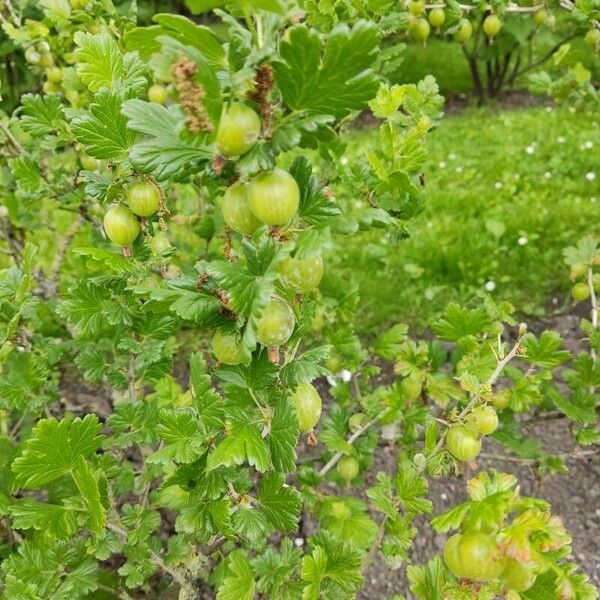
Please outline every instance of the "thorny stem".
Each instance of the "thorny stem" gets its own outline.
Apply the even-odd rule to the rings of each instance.
[[[256,22],[257,42],[257,46],[259,49],[262,48],[264,42],[263,39],[263,26],[262,17],[258,12],[256,15]]]
[[[4,4],[6,5],[13,21],[17,28],[20,28],[22,24],[19,16],[12,5],[12,4],[11,0],[5,0]]]
[[[370,548],[368,553],[363,562],[362,569],[362,573],[363,577],[366,575],[374,561],[377,551],[381,545],[385,534],[385,526],[386,526],[388,518],[386,514],[383,518],[381,523],[380,523],[376,537],[373,543]]]
[[[254,402],[261,412],[261,413],[265,410],[265,406],[260,402],[253,389],[252,388],[248,388],[248,392]]]
[[[184,589],[189,589],[190,584],[184,574],[177,569],[168,566],[154,551],[150,549],[150,559],[153,564],[169,575]],[[108,529],[109,529],[126,539],[128,535],[127,531],[118,525],[109,521],[108,521],[106,525]]]
[[[358,374],[356,374],[352,377],[352,381],[354,390],[354,396],[358,399],[360,400],[362,398],[362,394],[360,389],[360,385],[358,379]]]
[[[591,304],[592,304],[591,315],[591,319],[593,328],[597,330],[598,328],[598,318],[599,312],[598,299],[595,292],[593,277],[593,272],[591,268],[589,268],[588,271],[587,281],[590,292]],[[592,358],[595,362],[597,357],[594,348],[592,348],[591,353]]]
[[[250,10],[249,4],[247,0],[242,0],[242,9],[245,22],[247,26],[258,46],[260,49],[260,44],[259,44],[257,32],[252,17]]]
[[[484,453],[480,453],[479,457],[490,459],[529,465],[534,465],[540,461],[537,459],[533,459],[523,458],[501,454]],[[585,458],[591,456],[597,456],[598,452],[595,450],[582,450],[570,453],[561,453],[555,456],[564,459],[576,459]]]
[[[7,139],[10,144],[17,153],[17,154],[21,154],[24,152],[23,148],[16,138],[13,135],[5,124],[0,123],[0,129],[3,133]]]
[[[389,412],[389,409],[385,409],[384,411],[360,427],[347,438],[347,443],[351,444]],[[336,452],[326,464],[321,469],[317,474],[321,477],[325,476],[337,463],[344,455],[342,452]]]
[[[80,228],[84,221],[84,216],[79,216],[71,225],[65,233],[58,245],[49,273],[46,293],[48,297],[52,297],[56,294],[58,286],[61,266],[65,258],[68,247]]]
[[[527,328],[519,328],[519,332],[517,340],[505,357],[499,360],[495,369],[485,384],[489,386],[493,386],[506,366],[519,352],[521,345],[521,340]],[[480,400],[479,396],[475,394],[458,416],[457,420],[462,420],[475,406]],[[445,432],[440,438],[436,446],[436,450],[439,450],[443,446],[445,438]]]
[[[99,589],[110,594],[117,597],[121,600],[133,600],[132,596],[129,595],[126,591],[122,590],[117,590],[106,585],[102,584],[98,584]]]
[[[520,349],[521,340],[526,331],[523,327],[523,332],[519,331],[519,334],[517,340],[507,355],[498,363],[496,368],[486,383],[490,386],[493,386],[496,382],[503,370],[510,361],[516,356]]]
[[[558,420],[566,418],[565,414],[561,412],[552,412],[547,414],[536,416],[520,421],[519,425],[524,426],[539,422],[544,421]]]
[[[506,12],[511,13],[532,13],[544,8],[545,4],[538,4],[529,7],[525,7],[509,4],[507,8],[506,7]],[[471,5],[459,4],[460,11],[469,12],[478,7],[475,5]],[[446,8],[446,3],[435,3],[433,4],[427,4],[425,8],[427,9],[438,8]]]
[[[133,402],[136,398],[136,391],[135,386],[136,382],[135,373],[135,356],[132,354],[130,354],[128,368],[129,391],[130,399]]]

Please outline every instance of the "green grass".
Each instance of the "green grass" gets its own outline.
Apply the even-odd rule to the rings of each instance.
[[[435,76],[442,93],[451,94],[470,93],[472,89],[472,80],[468,65],[460,45],[456,43],[438,38],[431,38],[425,48],[418,44],[408,44],[405,53],[405,58],[398,70],[393,77],[393,83],[416,83],[428,74]]]
[[[493,281],[496,287],[491,296],[512,302],[521,314],[543,315],[555,293],[559,305],[565,301],[569,286],[567,269],[562,260],[563,247],[573,244],[585,233],[598,233],[600,206],[600,137],[598,127],[589,116],[554,109],[550,112],[543,108],[498,113],[490,107],[445,118],[439,129],[429,134],[428,144],[430,155],[425,169],[427,208],[415,221],[410,222],[411,238],[394,246],[381,240],[379,233],[370,233],[348,241],[341,249],[340,263],[359,274],[363,305],[360,323],[365,332],[388,322],[407,321],[418,327],[426,327],[450,301],[476,305],[486,295],[485,282]],[[354,132],[348,151],[349,160],[363,160],[365,146],[372,140],[373,132]],[[596,173],[595,181],[585,179],[588,172]],[[591,148],[581,149],[585,142],[594,144]]]

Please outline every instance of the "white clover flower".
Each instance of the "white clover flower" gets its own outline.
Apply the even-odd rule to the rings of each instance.
[[[528,242],[528,238],[525,236],[520,236],[517,241],[518,245],[521,246],[525,246]]]
[[[297,547],[302,547],[304,544],[304,539],[299,537],[294,539],[294,545]]]
[[[498,190],[503,188],[503,183],[499,181],[496,181],[494,185],[495,189],[497,189]]]
[[[596,178],[596,173],[591,171],[587,173],[586,173],[585,177],[587,181],[593,182]]]
[[[458,173],[462,173],[464,169],[462,166],[458,166],[455,168],[455,172]]]
[[[433,227],[433,223],[432,221],[428,221],[427,223],[427,227],[428,229],[432,229]]]
[[[454,153],[452,152],[448,155],[448,159],[451,160],[455,160],[457,157],[458,156]]]
[[[552,173],[550,171],[546,171],[544,174],[544,178],[549,179],[552,177]]]
[[[525,152],[529,155],[533,155],[535,151],[535,148],[532,144],[525,149]]]
[[[349,161],[347,157],[346,156],[342,156],[340,159],[340,164],[344,166],[348,164]]]
[[[582,147],[585,149],[592,149],[594,144],[593,143],[592,141],[588,140],[582,144]]]
[[[491,280],[490,280],[485,283],[485,290],[489,292],[493,292],[496,288],[496,284],[495,281]]]
[[[566,142],[566,138],[563,136],[558,136],[556,140],[557,143],[560,144],[564,144]]]
[[[591,196],[590,201],[592,204],[596,203],[596,197],[592,197]]]
[[[447,164],[445,161],[440,161],[438,166],[442,169],[446,168]]]
[[[339,375],[343,382],[347,383],[351,381],[352,377],[352,373],[344,368],[339,374]]]
[[[551,106],[547,106],[545,109],[547,113],[549,113],[553,112],[553,107]]]

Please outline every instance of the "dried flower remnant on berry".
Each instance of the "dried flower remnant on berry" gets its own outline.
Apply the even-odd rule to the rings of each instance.
[[[181,56],[178,61],[173,64],[171,71],[175,78],[175,86],[177,90],[180,103],[186,116],[186,125],[190,132],[195,133],[213,131],[214,127],[208,116],[203,100],[206,94],[204,88],[195,78],[197,70],[197,65],[187,57]]]

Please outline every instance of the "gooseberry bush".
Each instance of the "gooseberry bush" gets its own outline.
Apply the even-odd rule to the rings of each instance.
[[[388,83],[380,29],[367,18],[320,28],[316,15],[266,0],[219,5],[195,0],[188,5],[218,27],[211,28],[179,14],[157,13],[148,27],[136,24],[135,2],[126,10],[106,0],[2,4],[3,30],[23,54],[41,86],[24,95],[13,114],[2,114],[2,271],[0,275],[0,438],[1,598],[10,600],[98,598],[337,599],[357,597],[374,559],[396,570],[406,563],[410,592],[417,598],[597,598],[597,592],[570,557],[570,536],[544,500],[521,497],[515,477],[492,470],[475,473],[467,485],[469,500],[433,518],[427,479],[470,469],[490,438],[543,473],[564,471],[566,455],[551,455],[522,431],[524,420],[554,414],[569,421],[574,440],[583,447],[598,443],[596,390],[600,383],[597,284],[600,255],[593,237],[566,251],[576,301],[591,303],[591,318],[582,322],[591,350],[573,358],[553,331],[534,335],[514,319],[511,305],[489,303],[473,310],[452,304],[432,327],[436,340],[410,340],[407,325],[395,324],[369,345],[353,330],[360,302],[354,285],[327,268],[327,257],[355,233],[376,228],[388,241],[401,242],[424,203],[422,168],[427,135],[440,117],[443,101],[431,76],[414,86]],[[379,137],[360,162],[344,165],[345,130],[367,106],[380,124]],[[424,565],[412,564],[410,549],[422,517],[448,537],[444,553]],[[392,470],[368,476],[381,443],[398,449]],[[394,374],[391,383],[379,380],[387,365]]]
[[[591,95],[590,71],[581,64],[581,52],[571,52],[573,41],[581,39],[594,52],[600,50],[599,8],[596,2],[573,2],[569,0],[519,3],[505,0],[484,0],[472,2],[409,0],[398,2],[373,2],[360,4],[349,0],[334,2],[319,2],[315,0],[302,0],[301,4],[308,10],[308,21],[328,29],[341,21],[367,17],[377,22],[384,38],[385,69],[391,77],[402,72],[403,44],[412,42],[426,46],[429,39],[433,37],[456,43],[460,47],[467,64],[475,93],[480,102],[497,97],[504,92],[527,86],[530,76],[534,81],[533,87],[537,93],[547,93],[553,86],[552,96],[559,96],[558,91],[569,87],[566,80],[552,84],[552,78],[543,69],[546,64],[566,64],[571,80],[575,80],[578,88],[586,87],[586,93]]]

